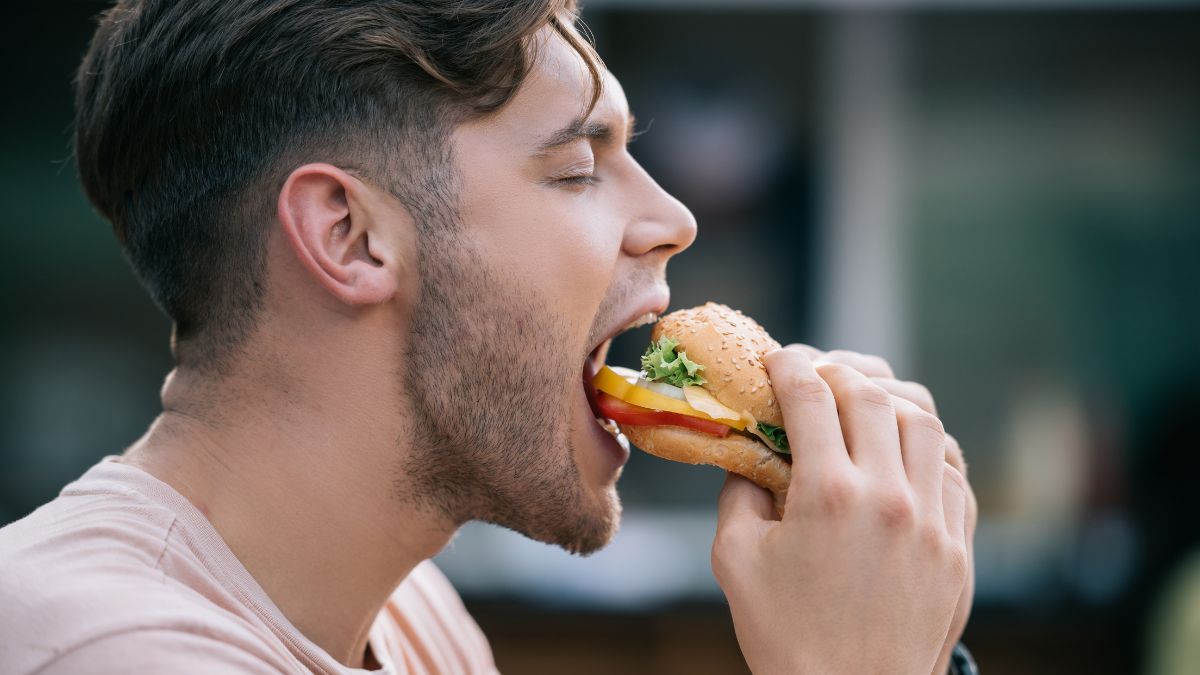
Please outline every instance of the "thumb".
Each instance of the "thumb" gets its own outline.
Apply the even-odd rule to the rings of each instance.
[[[737,474],[727,472],[727,477],[718,499],[718,530],[724,527],[732,527],[739,530],[758,528],[763,521],[777,520],[772,493],[759,487],[749,480]]]
[[[757,486],[750,481],[736,474],[729,473],[719,496],[717,528],[713,542],[711,559],[713,572],[720,586],[728,592],[730,586],[746,576],[741,573],[748,557],[756,550],[755,541],[762,534],[764,526],[770,523],[774,514],[774,509],[771,493]]]

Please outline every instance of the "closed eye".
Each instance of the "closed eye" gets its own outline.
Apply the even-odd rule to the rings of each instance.
[[[562,184],[583,186],[588,185],[592,185],[599,182],[599,178],[593,174],[589,174],[585,175],[581,175],[567,176],[556,179],[556,182]]]

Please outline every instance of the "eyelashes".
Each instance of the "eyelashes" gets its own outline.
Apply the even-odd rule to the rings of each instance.
[[[560,172],[549,177],[547,182],[558,186],[581,187],[588,186],[599,182],[599,178],[595,175],[595,159],[590,157],[586,160],[574,163]]]
[[[593,174],[565,176],[553,180],[554,182],[573,186],[585,186],[592,185],[599,182],[599,178]]]

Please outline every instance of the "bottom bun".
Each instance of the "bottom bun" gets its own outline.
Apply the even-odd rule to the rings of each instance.
[[[665,459],[684,463],[713,465],[743,476],[774,494],[777,508],[782,511],[791,476],[791,466],[759,441],[732,433],[722,438],[677,426],[620,425],[621,430],[632,444],[646,452]]]

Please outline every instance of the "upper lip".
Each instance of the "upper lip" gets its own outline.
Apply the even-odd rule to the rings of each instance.
[[[609,340],[621,333],[634,322],[648,314],[654,315],[655,319],[665,311],[669,303],[669,290],[665,286],[655,288],[652,293],[646,296],[639,302],[632,305],[629,311],[620,322],[610,328],[604,337],[597,343],[593,345],[588,354],[592,354]]]

